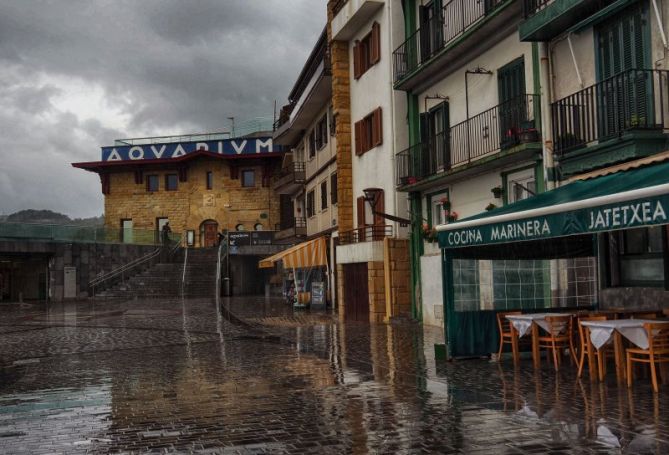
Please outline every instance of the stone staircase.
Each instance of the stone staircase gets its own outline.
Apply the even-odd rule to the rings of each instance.
[[[107,289],[96,294],[95,298],[106,299],[163,298],[181,298],[183,267],[183,253],[175,256],[172,262],[159,263],[147,268]],[[184,293],[184,297],[214,297],[215,292],[216,268],[218,248],[213,248],[189,249],[186,270]]]

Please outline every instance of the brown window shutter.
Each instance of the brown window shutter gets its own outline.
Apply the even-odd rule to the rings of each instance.
[[[375,147],[382,144],[382,113],[381,106],[374,111],[372,118],[372,131],[371,146]]]
[[[364,227],[365,225],[365,204],[366,202],[364,196],[361,196],[357,198],[357,223],[358,227]]]
[[[385,225],[385,218],[375,213],[385,213],[384,200],[384,194],[383,190],[376,192],[376,198],[374,210],[375,214],[374,215],[374,225]]]
[[[356,80],[360,78],[361,74],[361,61],[360,42],[355,42],[353,49],[353,69],[354,77]]]
[[[370,63],[373,65],[380,61],[380,51],[381,53],[380,46],[380,26],[376,21],[372,26],[371,46],[370,55]]]
[[[363,153],[362,144],[363,146],[362,139],[362,135],[363,127],[364,120],[356,122],[354,125],[355,141],[355,151],[356,155],[360,155]]]

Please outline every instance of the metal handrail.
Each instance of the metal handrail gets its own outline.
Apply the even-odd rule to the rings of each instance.
[[[188,248],[185,248],[184,256],[184,260],[182,272],[181,293],[182,297],[184,296],[185,290],[185,285],[186,275],[188,256]]]
[[[349,231],[345,231],[339,234],[339,244],[344,245],[367,242],[370,241],[379,241],[386,237],[393,237],[393,225],[367,225]]]
[[[96,277],[88,283],[89,289],[92,289],[93,296],[95,294],[95,288],[99,286],[102,283],[110,280],[124,274],[129,271],[154,259],[162,252],[163,248],[161,247],[141,257],[127,263],[111,271]],[[175,245],[175,246],[171,248],[169,252],[170,256],[173,255],[180,246],[183,239],[185,238],[181,235]]]
[[[669,124],[669,71],[653,69],[632,69],[619,73],[552,103],[551,108],[553,124],[554,151],[558,156],[593,144],[597,141],[610,140],[630,131],[668,131]]]

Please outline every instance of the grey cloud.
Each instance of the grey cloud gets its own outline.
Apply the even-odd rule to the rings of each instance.
[[[258,116],[271,116],[275,98],[281,106],[325,22],[325,0],[190,0],[94,0],[43,1],[5,0],[0,3],[0,99],[5,109],[0,115],[0,133],[3,138],[3,165],[0,170],[0,211],[7,212],[22,208],[55,208],[75,216],[97,215],[103,210],[97,176],[70,167],[70,161],[91,161],[99,159],[99,147],[118,137],[153,135],[158,131],[183,132],[221,130],[227,123],[227,117],[234,115],[238,121]],[[52,78],[69,78],[102,88],[109,108],[127,113],[129,120],[122,132],[103,124],[104,115],[92,120],[53,111],[52,99],[60,89],[48,81]],[[70,205],[61,198],[65,191],[77,202]],[[46,183],[57,191],[32,190]]]

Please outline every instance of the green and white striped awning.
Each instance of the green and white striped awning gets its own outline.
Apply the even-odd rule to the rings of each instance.
[[[536,240],[594,233],[669,223],[669,161],[640,168],[626,170],[586,180],[575,181],[558,188],[500,208],[455,222],[437,226],[439,244],[442,249],[466,248],[487,245]]]

